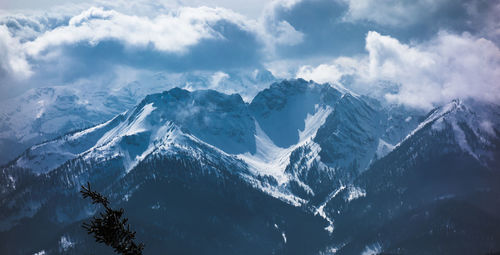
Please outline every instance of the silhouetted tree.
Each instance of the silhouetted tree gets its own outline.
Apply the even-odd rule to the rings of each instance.
[[[104,207],[105,211],[100,213],[99,216],[94,216],[90,223],[83,223],[82,227],[87,230],[88,234],[94,236],[96,242],[105,244],[114,248],[114,251],[120,254],[127,255],[142,255],[142,251],[144,247],[143,243],[136,244],[134,241],[136,232],[130,230],[130,226],[127,218],[122,218],[124,211],[122,207],[118,210],[114,210],[109,207],[109,202],[107,198],[99,193],[91,189],[90,183],[87,183],[87,187],[81,186],[81,193],[84,199],[90,196],[93,204],[100,204]]]

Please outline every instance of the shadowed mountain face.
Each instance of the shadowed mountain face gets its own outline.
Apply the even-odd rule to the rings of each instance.
[[[310,83],[301,80],[293,82],[285,81],[281,83],[272,84],[270,88],[264,90],[258,94],[252,101],[250,108],[261,128],[277,146],[286,148],[299,142],[299,134],[296,130],[305,130],[305,120],[308,115],[314,115],[317,110],[317,105],[322,104],[332,106],[339,100],[342,95],[339,91],[329,86],[318,86],[318,84]]]
[[[500,157],[499,106],[455,100],[426,114],[399,106],[384,105],[375,100],[332,87],[298,79],[275,83],[257,94],[249,105],[238,94],[228,95],[211,90],[189,91],[177,88],[147,96],[133,108],[97,126],[68,134],[30,148],[0,170],[0,251],[7,254],[32,254],[43,251],[49,254],[73,254],[106,253],[110,250],[93,242],[79,226],[99,210],[79,197],[79,186],[89,181],[101,192],[110,198],[114,207],[124,207],[131,224],[137,232],[137,239],[146,244],[145,254],[332,254],[356,254],[373,251],[410,254],[481,253],[500,250],[496,241],[500,236],[500,189]]]
[[[231,95],[227,95],[214,91],[209,90],[190,92],[176,88],[164,93],[147,96],[141,103],[137,109],[130,118],[130,121],[135,121],[137,116],[143,113],[142,109],[148,105],[154,109],[143,119],[147,126],[145,128],[163,126],[168,122],[172,123],[180,127],[185,131],[218,148],[230,154],[237,154],[249,151],[255,153],[255,140],[253,136],[255,132],[255,125],[247,106],[240,96],[236,94]]]

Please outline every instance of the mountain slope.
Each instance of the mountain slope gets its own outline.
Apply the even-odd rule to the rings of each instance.
[[[104,84],[90,84],[86,82],[65,86],[56,86],[32,89],[15,98],[2,102],[0,109],[0,164],[5,164],[33,145],[58,137],[67,133],[86,128],[102,123],[123,112],[133,107],[147,95],[176,87],[184,88],[189,90],[200,89],[211,89],[234,93],[242,93],[246,100],[250,99],[260,90],[277,79],[268,70],[234,70],[227,73],[217,72],[167,73],[140,74],[136,79],[124,82],[120,80]]]
[[[201,130],[220,139],[244,137],[240,132],[221,132],[220,128],[229,127],[247,132],[247,126],[242,126],[245,115],[237,105],[245,105],[239,96],[225,95],[211,91],[188,92],[184,90],[175,89],[168,92],[148,96],[134,110],[99,127],[71,134],[58,140],[61,146],[65,146],[64,141],[70,139],[89,141],[85,136],[107,130],[92,147],[59,166],[46,172],[27,171],[15,164],[2,170],[3,176],[9,175],[10,189],[3,190],[0,199],[3,229],[2,240],[1,249],[10,253],[32,253],[42,250],[54,252],[63,252],[57,242],[63,237],[78,244],[72,248],[74,252],[81,253],[93,246],[93,241],[86,239],[85,234],[79,231],[80,220],[89,218],[94,211],[78,198],[78,186],[89,181],[112,198],[115,205],[120,205],[132,208],[142,208],[137,211],[133,209],[130,218],[149,241],[151,254],[168,251],[191,254],[234,253],[252,254],[257,244],[262,253],[309,254],[326,242],[327,233],[314,231],[324,224],[322,219],[306,213],[299,208],[268,195],[278,193],[270,186],[263,192],[260,187],[267,185],[249,172],[244,162],[192,135]],[[206,106],[209,98],[210,107],[201,107],[198,118],[194,112],[187,116],[178,110],[185,108],[185,104]],[[36,229],[43,228],[55,229],[45,238],[39,238]],[[229,125],[221,127],[219,122],[206,122],[200,116],[209,116]],[[162,224],[154,224],[150,221],[143,222],[144,218],[157,220]],[[162,205],[169,205],[167,211],[157,211]],[[194,129],[181,128],[177,125],[185,125]],[[261,205],[267,208],[266,212],[260,211]],[[202,232],[197,233],[195,226],[199,226]],[[168,242],[163,239],[162,235],[169,236]],[[160,232],[160,236],[151,234]],[[24,244],[29,239],[29,245]]]
[[[500,179],[499,159],[500,141],[497,134],[490,133],[481,127],[482,118],[475,112],[482,112],[485,107],[471,108],[461,101],[455,101],[442,107],[433,110],[423,122],[385,157],[375,163],[354,182],[352,186],[341,189],[326,205],[325,211],[334,218],[335,226],[334,236],[341,254],[351,254],[373,249],[386,252],[427,254],[440,253],[485,253],[500,249],[493,241],[500,237],[498,212],[500,208],[500,190],[498,186]],[[364,195],[352,197],[353,189],[360,191]],[[360,228],[364,231],[352,231]]]
[[[424,115],[419,111],[381,103],[373,99],[330,86],[298,79],[275,83],[257,94],[250,104],[237,94],[228,95],[211,90],[190,91],[177,88],[147,96],[133,108],[100,125],[68,134],[30,148],[0,171],[0,249],[16,254],[40,252],[81,254],[102,249],[80,230],[79,224],[97,211],[79,198],[78,187],[88,181],[110,198],[114,206],[126,207],[130,220],[150,246],[151,255],[164,252],[195,254],[328,254],[334,251],[345,254],[379,251],[411,253],[428,253],[451,250],[455,241],[478,244],[457,246],[472,253],[498,249],[491,241],[497,237],[498,210],[499,154],[498,107],[474,102],[455,101]],[[425,236],[431,232],[443,242],[434,243]],[[41,228],[53,229],[49,235],[39,238]],[[477,224],[471,220],[475,217],[482,218]],[[410,228],[405,223],[416,221]]]

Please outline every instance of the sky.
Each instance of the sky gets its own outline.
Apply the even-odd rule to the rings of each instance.
[[[105,84],[115,77],[124,77],[129,73],[152,72],[174,72],[178,73],[198,71],[226,72],[232,70],[268,69],[278,78],[302,78],[322,83],[326,82],[342,84],[364,94],[377,94],[389,102],[425,109],[429,109],[457,98],[469,98],[490,102],[500,102],[500,0],[265,0],[243,1],[231,0],[115,1],[99,0],[92,1],[56,0],[0,0],[0,102],[16,96],[31,88],[49,86],[72,86],[83,79]]]

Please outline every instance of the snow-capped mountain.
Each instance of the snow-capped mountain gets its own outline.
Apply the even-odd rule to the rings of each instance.
[[[4,163],[19,154],[28,147],[41,142],[45,140],[53,138],[71,130],[82,129],[107,120],[136,103],[132,98],[128,97],[124,98],[123,105],[119,105],[120,101],[115,98],[103,94],[89,95],[89,93],[82,93],[77,89],[69,87],[51,87],[49,88],[32,89],[19,97],[9,100],[3,104],[0,116],[0,147],[3,153],[0,160],[0,163]]]
[[[456,100],[430,112],[424,120],[386,156],[374,163],[351,184],[344,185],[335,191],[326,203],[323,212],[330,216],[335,226],[336,244],[331,246],[341,254],[361,253],[370,250],[408,254],[435,253],[476,253],[499,250],[498,244],[494,242],[500,235],[498,213],[500,206],[498,182],[500,182],[500,141],[498,129],[498,106]],[[364,231],[352,231],[360,227]]]
[[[114,83],[104,86],[97,84],[80,83],[72,86],[56,86],[32,89],[17,97],[3,102],[0,108],[0,152],[0,164],[4,164],[13,159],[30,146],[43,142],[73,131],[90,127],[104,122],[134,106],[147,95],[178,87],[190,90],[197,89],[211,89],[221,91],[231,91],[242,94],[247,99],[251,98],[260,90],[276,79],[268,70],[256,70],[252,71],[240,70],[235,70],[227,73],[217,72],[167,73],[144,74],[124,84]]]
[[[473,102],[454,101],[427,114],[400,106],[385,105],[373,99],[327,84],[319,84],[298,79],[274,83],[257,94],[250,103],[238,94],[225,94],[212,90],[189,90],[177,88],[147,96],[134,107],[101,124],[33,146],[0,171],[0,241],[0,248],[12,253],[34,253],[42,250],[55,253],[74,252],[78,254],[98,248],[79,229],[79,223],[95,213],[95,209],[78,197],[79,186],[89,181],[112,199],[114,205],[125,207],[134,226],[138,227],[138,236],[143,235],[152,254],[160,252],[204,254],[301,254],[360,253],[366,250],[398,252],[423,252],[448,245],[417,249],[404,242],[429,230],[443,238],[462,240],[459,235],[445,235],[441,226],[447,222],[458,223],[438,213],[423,225],[430,228],[407,231],[406,235],[388,228],[389,224],[411,220],[412,212],[425,213],[426,208],[457,197],[465,211],[483,210],[473,215],[485,215],[484,222],[500,223],[494,214],[496,206],[486,206],[487,202],[496,203],[499,169],[499,110],[497,106]],[[481,242],[467,247],[472,252],[499,248],[489,241],[500,232],[492,230],[481,236]],[[37,241],[37,234],[22,235],[42,227],[54,228],[51,234]],[[456,231],[474,231],[474,225],[455,226]],[[478,201],[474,206],[464,207],[463,201]],[[28,247],[15,240],[28,240]]]

